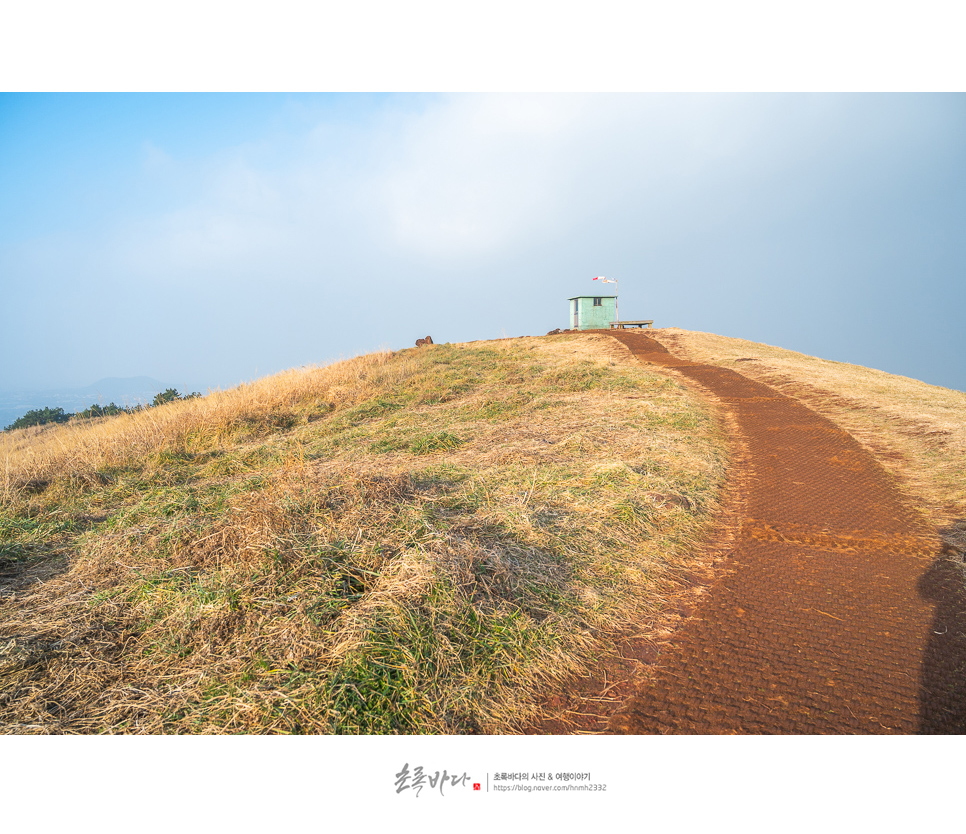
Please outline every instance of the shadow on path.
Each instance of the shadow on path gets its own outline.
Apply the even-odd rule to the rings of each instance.
[[[963,556],[954,550],[948,549],[939,556],[919,580],[918,589],[922,596],[936,604],[935,613],[923,658],[920,696],[921,702],[919,732],[927,734],[966,733],[966,563]],[[966,527],[966,518],[939,531],[945,539],[955,539]]]

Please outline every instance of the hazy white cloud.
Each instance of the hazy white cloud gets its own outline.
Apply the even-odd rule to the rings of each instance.
[[[762,104],[736,98],[555,95],[476,95],[441,97],[416,110],[389,110],[378,116],[378,131],[322,123],[300,136],[275,137],[286,153],[273,147],[271,138],[224,152],[200,163],[182,164],[154,145],[145,144],[145,166],[165,174],[165,187],[178,182],[179,206],[154,216],[137,217],[115,229],[104,244],[113,254],[105,258],[134,275],[217,282],[278,267],[301,271],[320,255],[357,263],[379,250],[438,267],[483,258],[493,261],[531,242],[565,236],[586,220],[620,211],[625,204],[666,216],[717,166],[726,168],[748,151],[762,127]]]
[[[624,188],[634,188],[648,172],[648,159],[640,157],[640,98],[551,95],[446,97],[427,111],[404,119],[395,135],[382,141],[376,152],[369,180],[374,209],[382,212],[387,234],[395,245],[427,258],[448,260],[485,255],[491,257],[526,240],[567,229],[584,213],[594,211],[602,198],[612,204]]]

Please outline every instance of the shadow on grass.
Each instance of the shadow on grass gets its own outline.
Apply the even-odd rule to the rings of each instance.
[[[48,580],[65,572],[69,566],[69,558],[61,552],[32,555],[29,549],[19,544],[4,545],[0,553],[0,600],[23,591],[36,583]]]

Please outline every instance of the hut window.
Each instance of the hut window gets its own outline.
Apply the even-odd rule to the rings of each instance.
[[[597,307],[602,306],[602,301],[601,297],[595,297],[593,300],[593,306]]]

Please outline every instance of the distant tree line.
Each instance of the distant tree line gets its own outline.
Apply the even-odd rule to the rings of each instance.
[[[51,408],[35,409],[30,411],[7,426],[4,430],[10,430],[52,423],[65,423],[73,418],[86,419],[120,414],[137,412],[178,400],[185,400],[202,397],[198,392],[182,395],[175,388],[169,388],[162,392],[157,394],[150,405],[140,405],[128,407],[116,405],[113,401],[106,406],[94,405],[76,413],[67,413],[61,408]]]

